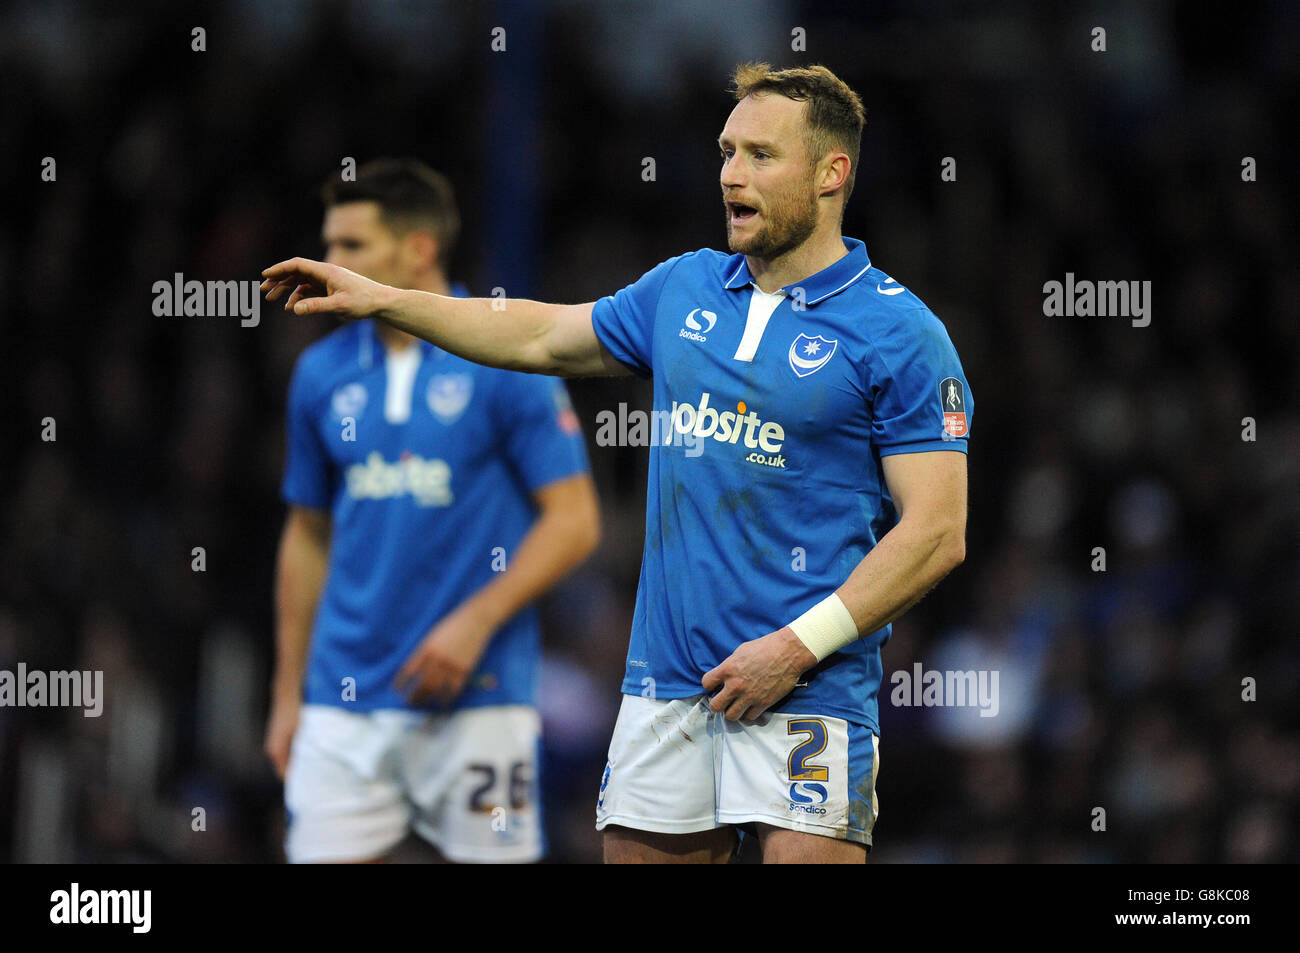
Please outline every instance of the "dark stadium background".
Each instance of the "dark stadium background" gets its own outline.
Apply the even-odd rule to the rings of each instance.
[[[0,668],[103,669],[108,699],[101,719],[66,710],[0,708],[0,858],[16,861],[281,861],[281,791],[261,753],[272,641],[271,592],[286,385],[295,355],[333,325],[264,308],[256,329],[231,318],[155,318],[151,284],[172,277],[249,280],[279,258],[320,254],[318,184],[348,156],[417,155],[452,177],[466,224],[452,274],[475,290],[577,303],[612,292],[678,252],[725,243],[714,140],[730,108],[727,75],[739,60],[829,65],[860,92],[869,110],[860,171],[844,229],[946,321],[975,394],[967,562],[897,626],[884,666],[999,670],[1001,713],[894,707],[882,690],[881,809],[873,861],[1294,862],[1300,855],[1300,612],[1300,450],[1296,143],[1300,8],[1288,3],[826,3],[676,1],[656,3],[13,3],[0,7],[0,285],[5,403],[0,430]],[[598,411],[650,405],[645,383],[621,380],[572,382],[603,501],[603,547],[546,605],[546,805],[554,861],[598,860],[593,807],[615,709],[643,542],[645,451],[594,446]],[[1153,319],[1044,317],[1042,285],[1069,272],[1081,278],[1152,281]],[[43,157],[56,157],[57,182],[40,180]],[[940,181],[943,157],[957,159],[957,181]],[[207,572],[190,570],[194,546],[206,548]],[[1106,28],[1107,52],[1091,50],[1093,26]],[[1244,156],[1257,160],[1258,181],[1241,181]],[[505,27],[507,52],[491,51],[493,27]],[[191,50],[191,28],[206,29],[206,52]],[[57,441],[40,440],[44,417],[56,418]],[[193,807],[205,808],[207,831],[191,831]],[[793,28],[805,29],[807,52],[790,50]],[[1257,679],[1258,700],[1241,700],[1245,677]],[[1256,419],[1257,440],[1242,440],[1243,417]],[[1105,573],[1090,569],[1098,545],[1108,554]],[[642,181],[643,158],[656,159],[656,181]]]

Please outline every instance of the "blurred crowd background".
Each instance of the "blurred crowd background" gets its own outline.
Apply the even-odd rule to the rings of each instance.
[[[256,328],[232,318],[154,317],[152,283],[164,279],[252,279],[274,260],[320,253],[318,185],[348,157],[419,156],[454,181],[466,226],[451,271],[474,291],[576,303],[611,293],[682,250],[725,246],[715,138],[730,108],[728,73],[740,60],[829,65],[861,93],[868,111],[860,171],[843,229],[946,322],[975,394],[967,562],[895,627],[884,669],[991,669],[1000,672],[1000,712],[894,706],[884,685],[876,861],[1293,862],[1300,858],[1300,445],[1296,150],[1300,87],[1300,8],[1290,3],[974,3],[673,0],[651,3],[262,2],[178,4],[40,1],[0,6],[0,291],[6,408],[0,427],[0,668],[103,669],[108,699],[102,719],[73,710],[0,708],[0,857],[13,861],[282,861],[282,789],[261,752],[273,642],[272,589],[286,388],[295,356],[333,325],[265,309]],[[606,528],[602,549],[546,601],[544,783],[552,861],[598,860],[593,808],[615,713],[643,540],[646,450],[594,446],[596,413],[651,401],[647,383],[622,378],[569,384],[587,435]],[[1152,282],[1152,320],[1043,316],[1043,282],[1079,278]],[[57,159],[57,181],[40,180],[43,157]],[[941,181],[943,158],[956,159],[956,182]],[[206,572],[192,571],[193,547],[205,547]],[[206,831],[191,831],[193,807],[205,808]],[[57,440],[41,440],[42,419],[56,420]],[[505,52],[492,51],[493,27],[504,27]],[[206,51],[193,51],[193,27],[206,30]],[[1242,181],[1243,158],[1255,159],[1256,181]]]

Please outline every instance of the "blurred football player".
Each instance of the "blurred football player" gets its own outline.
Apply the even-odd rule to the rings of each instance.
[[[599,535],[598,508],[580,428],[561,380],[477,365],[381,322],[346,323],[300,355],[290,384],[283,497],[289,508],[279,548],[276,591],[278,652],[265,750],[283,778],[289,818],[286,853],[291,862],[360,862],[381,860],[412,830],[450,861],[527,862],[543,856],[544,843],[536,791],[540,722],[535,697],[539,660],[539,618],[530,604],[593,550]],[[440,295],[465,295],[445,274],[460,224],[452,190],[444,177],[414,160],[380,160],[356,169],[355,181],[332,181],[324,187],[326,261],[386,285]]]

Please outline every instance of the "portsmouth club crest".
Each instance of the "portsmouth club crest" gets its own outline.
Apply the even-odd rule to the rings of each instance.
[[[939,396],[944,420],[943,433],[949,437],[961,437],[967,434],[967,418],[963,382],[956,378],[948,377],[941,381],[939,387]]]
[[[463,414],[472,396],[473,384],[473,376],[466,373],[435,374],[431,379],[427,390],[426,397],[429,408],[443,424],[451,424]]]
[[[834,354],[839,340],[828,340],[820,335],[810,336],[801,332],[791,345],[788,356],[790,365],[795,374],[801,378],[811,375],[823,367]]]

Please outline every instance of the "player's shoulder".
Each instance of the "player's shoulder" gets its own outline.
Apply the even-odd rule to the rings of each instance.
[[[365,370],[367,364],[381,358],[382,348],[370,329],[362,322],[350,322],[339,327],[309,345],[299,354],[294,367],[292,388],[300,399],[311,399],[329,391],[343,380]]]
[[[358,362],[364,345],[367,330],[361,321],[345,323],[308,345],[300,354],[297,360],[297,366],[306,371],[333,369],[341,364]]]
[[[727,252],[707,247],[684,253],[678,257],[691,265],[715,271],[721,274],[726,274],[729,270],[733,270],[745,258],[744,254]]]
[[[897,333],[946,331],[942,321],[918,295],[887,272],[873,263],[861,279],[850,288],[847,301],[854,310],[859,310],[867,315],[869,328],[872,336]]]
[[[735,264],[744,260],[744,255],[726,253],[710,248],[702,248],[680,254],[664,260],[647,272],[647,276],[656,275],[664,280],[673,279],[707,277],[716,277],[720,284],[731,271],[735,271]]]
[[[723,285],[737,273],[745,261],[745,254],[725,252],[710,248],[703,248],[680,256],[683,267],[717,280],[719,285]]]
[[[923,314],[932,312],[913,290],[873,262],[869,269],[851,290],[854,297],[882,320],[898,321],[917,320]]]

